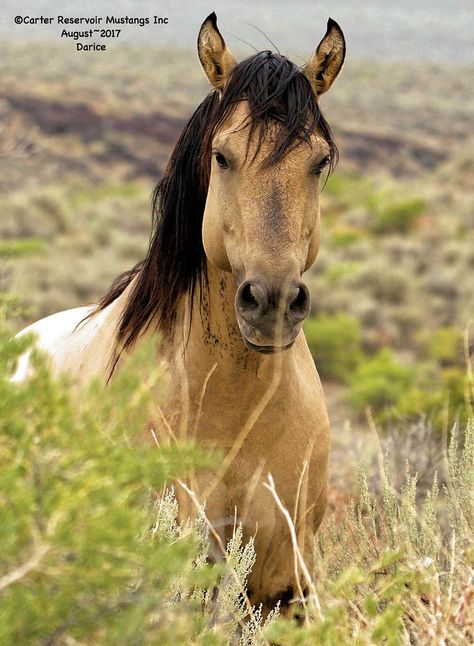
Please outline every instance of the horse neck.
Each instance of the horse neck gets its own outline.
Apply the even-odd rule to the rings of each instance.
[[[244,372],[248,374],[256,374],[263,364],[267,365],[272,362],[272,358],[247,349],[244,344],[236,319],[234,302],[237,288],[232,274],[219,270],[208,262],[207,271],[207,279],[200,290],[198,286],[193,299],[192,318],[189,317],[189,299],[183,299],[182,320],[188,322],[177,326],[181,331],[175,338],[179,346],[184,352],[185,360],[188,365],[207,371],[216,363],[223,373],[242,376]]]
[[[189,297],[185,302],[186,322],[183,328],[188,334],[188,339],[186,345],[186,353],[198,352],[201,358],[207,355],[213,360],[217,357],[231,359],[241,355],[242,340],[236,319],[234,305],[236,286],[233,276],[207,263],[205,275],[200,286],[198,285],[193,296],[192,316],[190,318]]]

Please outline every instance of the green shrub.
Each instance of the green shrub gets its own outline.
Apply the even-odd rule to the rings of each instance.
[[[352,276],[358,267],[357,263],[348,261],[330,265],[326,270],[323,275],[324,279],[332,286],[338,283],[347,276]]]
[[[392,202],[386,205],[380,205],[373,211],[373,218],[370,227],[373,233],[378,234],[399,233],[404,234],[409,233],[414,227],[416,223],[425,210],[426,206],[423,198],[414,197]]]
[[[414,372],[412,368],[400,364],[389,350],[385,348],[372,357],[367,357],[358,364],[357,370],[353,372],[349,381],[349,400],[357,412],[362,413],[366,407],[370,407],[373,413],[381,419],[386,419],[405,393],[412,386],[414,379]]]
[[[325,314],[321,314],[316,317],[310,318],[305,322],[305,333],[309,347],[321,377],[341,381],[348,381],[356,368],[362,356],[362,346],[360,326],[357,320],[342,313],[333,316]]]
[[[330,175],[324,188],[325,193],[342,205],[347,206],[355,205],[362,202],[371,189],[371,182],[359,175],[338,172]]]
[[[428,355],[439,362],[443,366],[465,366],[465,362],[463,342],[463,335],[460,329],[453,327],[441,327],[429,335],[425,344]]]
[[[59,643],[63,639],[92,643],[176,643],[192,637],[193,620],[200,617],[199,606],[188,593],[180,611],[189,618],[187,624],[170,608],[172,585],[177,573],[181,575],[183,589],[191,590],[197,580],[215,580],[216,576],[204,562],[198,568],[191,565],[201,549],[193,533],[166,540],[160,527],[149,540],[144,540],[155,520],[156,508],[150,496],[177,475],[184,475],[190,468],[210,466],[212,459],[189,446],[164,446],[152,448],[137,445],[133,438],[140,433],[147,414],[150,387],[156,396],[164,388],[161,372],[151,366],[144,352],[106,389],[96,382],[82,394],[64,381],[53,381],[41,356],[33,352],[34,376],[21,386],[9,381],[18,356],[32,343],[30,338],[11,339],[2,325],[0,333],[0,640],[2,644]],[[149,366],[147,389],[143,388],[143,366]],[[157,613],[163,615],[160,623],[152,619]]]
[[[331,242],[335,247],[344,248],[351,246],[365,237],[365,232],[359,228],[346,226],[333,227],[331,234]]]
[[[468,374],[466,370],[453,366],[437,369],[436,384],[431,390],[425,387],[422,391],[425,395],[425,403],[422,398],[420,404],[422,409],[433,414],[435,427],[442,430],[448,422],[449,426],[457,420],[462,424],[466,424],[469,416],[473,413],[474,392],[469,392]],[[408,407],[408,403],[403,397],[400,403],[400,411],[413,415],[421,409],[412,405]],[[428,408],[427,401],[430,404]]]
[[[77,189],[72,193],[71,200],[71,204],[76,207],[89,203],[95,203],[114,198],[119,198],[132,199],[140,195],[140,186],[133,183],[122,183],[118,184],[101,184],[97,186],[88,186],[82,189]]]
[[[359,414],[369,407],[376,418],[383,422],[398,416],[409,420],[418,418],[424,414],[428,415],[434,428],[439,431],[449,425],[459,422],[465,425],[472,412],[474,392],[470,392],[467,370],[452,366],[441,368],[432,363],[418,364],[416,368],[401,364],[389,350],[385,348],[372,357],[367,357],[359,363],[356,371],[352,374],[349,384],[349,401]]]
[[[7,259],[33,255],[38,254],[43,254],[45,251],[45,246],[44,241],[34,238],[24,238],[20,239],[13,239],[6,241],[0,241],[0,259],[7,258]]]

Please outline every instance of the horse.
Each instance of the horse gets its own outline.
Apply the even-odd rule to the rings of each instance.
[[[310,295],[302,276],[315,262],[320,244],[320,194],[323,170],[333,170],[338,152],[330,129],[318,102],[338,75],[345,57],[345,36],[336,22],[329,18],[326,33],[303,70],[281,54],[263,50],[237,64],[219,30],[214,12],[203,23],[198,34],[198,56],[212,88],[184,128],[153,195],[152,233],[146,257],[132,269],[119,276],[99,303],[54,314],[21,331],[36,333],[39,347],[49,355],[53,374],[66,374],[83,383],[96,376],[108,382],[120,369],[125,359],[147,340],[156,343],[157,357],[168,362],[169,386],[158,417],[146,426],[160,442],[171,429],[192,430],[199,445],[217,447],[223,455],[222,468],[216,473],[197,473],[195,485],[199,500],[206,498],[206,515],[222,540],[230,538],[236,519],[242,523],[245,539],[254,538],[256,559],[248,580],[249,602],[271,608],[279,601],[286,604],[308,585],[301,571],[311,567],[315,536],[326,507],[330,429],[321,383],[302,328],[310,309]],[[14,380],[25,380],[31,370],[28,355],[21,357]],[[297,548],[302,560],[295,567],[294,552]],[[267,483],[271,474],[274,490]]]

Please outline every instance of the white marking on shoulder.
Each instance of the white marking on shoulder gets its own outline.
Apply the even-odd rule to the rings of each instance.
[[[49,354],[51,358],[55,358],[55,352],[61,345],[76,329],[78,325],[92,310],[94,306],[85,306],[59,312],[44,318],[32,324],[20,331],[17,335],[19,337],[27,333],[31,332],[35,333],[37,338],[36,343],[37,347]],[[30,351],[28,351],[19,358],[17,368],[11,379],[12,382],[20,383],[27,379],[31,374],[31,368],[29,360],[30,356]],[[78,329],[82,329],[80,325]]]

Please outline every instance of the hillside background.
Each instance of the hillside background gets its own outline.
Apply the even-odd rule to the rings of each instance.
[[[474,301],[474,141],[473,52],[469,45],[473,16],[466,3],[424,6],[412,11],[408,3],[367,3],[362,11],[341,1],[316,7],[303,2],[291,13],[282,2],[263,3],[255,12],[250,3],[239,3],[239,15],[224,1],[210,8],[184,2],[179,16],[170,3],[160,3],[160,15],[169,14],[173,22],[158,35],[149,29],[128,28],[124,39],[104,53],[76,53],[72,43],[60,43],[53,29],[16,27],[10,18],[29,9],[7,1],[1,28],[0,64],[0,291],[18,294],[23,309],[16,316],[17,328],[59,310],[98,300],[116,275],[129,268],[146,253],[150,222],[150,196],[184,123],[209,89],[191,45],[203,16],[216,7],[222,30],[235,52],[244,57],[253,51],[240,37],[261,49],[270,45],[249,23],[257,25],[283,50],[307,58],[324,32],[326,16],[331,15],[342,24],[348,40],[348,59],[339,79],[321,105],[334,130],[340,153],[340,164],[322,192],[323,234],[320,256],[309,277],[313,308],[306,332],[327,393],[334,432],[334,479],[346,478],[347,450],[367,452],[367,406],[379,425],[395,432],[423,418],[422,434],[404,432],[408,452],[425,440],[427,426],[435,435],[469,412]],[[150,3],[104,4],[99,15],[154,15]],[[63,15],[96,15],[95,3],[84,2],[80,14],[73,3],[64,3]],[[42,2],[41,13],[55,16],[54,3]]]

